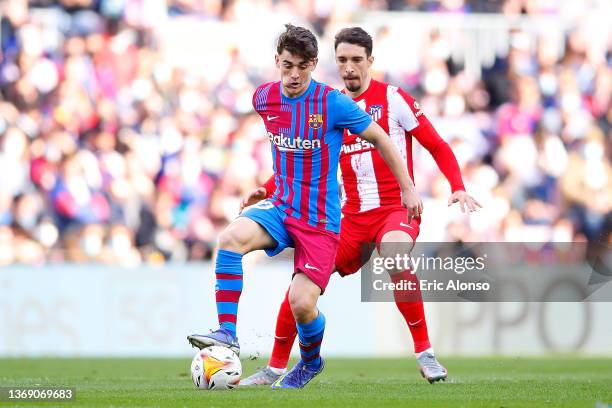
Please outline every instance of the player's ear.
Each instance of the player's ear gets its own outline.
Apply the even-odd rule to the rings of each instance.
[[[371,55],[367,58],[368,62],[368,65],[371,66],[373,64],[374,60],[374,56],[372,55]]]
[[[277,54],[275,54],[275,64],[277,68],[280,68],[280,56]]]
[[[318,58],[316,57],[311,60],[312,61],[312,65],[313,71],[316,67],[318,62]]]

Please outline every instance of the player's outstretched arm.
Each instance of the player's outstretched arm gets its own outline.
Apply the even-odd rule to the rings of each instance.
[[[405,164],[402,160],[396,148],[393,144],[388,136],[380,126],[373,121],[359,136],[373,144],[377,149],[391,170],[399,184],[402,192],[402,204],[408,211],[409,221],[414,217],[419,217],[423,210],[423,204],[412,180],[409,175]]]
[[[455,203],[459,203],[462,212],[466,212],[466,208],[470,212],[476,211],[478,207],[483,207],[475,199],[466,192],[457,160],[451,148],[440,136],[424,114],[418,115],[417,126],[409,131],[430,153],[451,186],[452,194],[448,201],[449,206]]]

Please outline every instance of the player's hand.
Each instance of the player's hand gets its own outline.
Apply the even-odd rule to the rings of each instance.
[[[264,187],[260,187],[251,191],[248,196],[242,199],[240,204],[240,208],[239,212],[241,213],[244,208],[254,204],[260,201],[265,198],[266,194],[266,190]]]
[[[416,189],[413,189],[409,191],[403,191],[401,199],[402,203],[402,206],[406,208],[408,213],[408,223],[410,223],[414,217],[415,218],[420,217],[423,211],[423,203]]]
[[[454,192],[451,196],[448,201],[448,206],[450,206],[454,203],[459,203],[461,210],[464,214],[466,208],[471,212],[477,211],[477,207],[483,208],[481,207],[483,206],[472,197],[464,191],[460,190]]]

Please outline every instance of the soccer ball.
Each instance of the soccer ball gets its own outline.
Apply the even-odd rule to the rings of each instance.
[[[192,379],[196,387],[201,389],[218,390],[232,389],[239,383],[242,372],[241,363],[238,356],[228,348],[219,346],[213,346],[198,351],[192,360],[191,369]]]

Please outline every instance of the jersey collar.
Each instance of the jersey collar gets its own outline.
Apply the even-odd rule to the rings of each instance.
[[[303,94],[297,97],[289,97],[283,94],[282,89],[282,82],[279,88],[280,95],[281,93],[282,100],[290,103],[294,103],[303,101],[307,96],[314,92],[315,89],[317,85],[317,82],[313,79],[311,78],[309,86]]]

